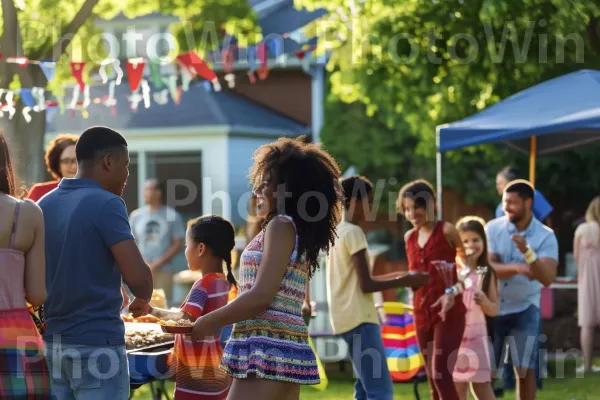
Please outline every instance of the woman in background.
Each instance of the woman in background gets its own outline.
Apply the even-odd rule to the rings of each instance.
[[[26,301],[35,306],[42,305],[46,298],[45,283],[45,254],[44,221],[40,208],[31,201],[21,201],[16,196],[15,179],[7,145],[4,135],[0,134],[0,397],[4,399],[50,399],[50,386],[47,365],[43,355],[44,344],[28,311]]]
[[[59,182],[63,178],[73,178],[77,172],[77,162],[75,154],[75,147],[78,137],[74,135],[63,134],[58,136],[50,142],[45,155],[45,161],[47,169],[54,179],[48,182],[35,184],[31,188],[27,197],[33,201],[36,202],[47,193],[51,191],[57,187]]]
[[[426,370],[429,382],[431,400],[460,400],[452,376],[456,361],[456,351],[460,346],[464,334],[466,310],[461,295],[465,285],[458,279],[456,261],[466,265],[466,254],[459,234],[453,224],[437,219],[435,211],[435,193],[431,184],[424,180],[416,180],[405,185],[400,191],[397,202],[398,211],[414,226],[404,237],[410,272],[426,272],[430,277],[428,284],[417,289],[413,289],[414,320],[419,347],[424,354]]]
[[[593,367],[594,329],[600,325],[600,195],[592,200],[586,212],[585,222],[577,227],[574,239],[574,256],[578,271],[578,323],[581,329],[581,343],[584,361],[584,365],[577,368],[578,372],[597,372],[600,368]]]

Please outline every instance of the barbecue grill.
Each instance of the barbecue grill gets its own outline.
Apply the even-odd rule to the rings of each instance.
[[[144,385],[149,385],[153,400],[171,399],[165,388],[165,381],[169,379],[173,374],[169,372],[168,361],[169,355],[174,345],[174,336],[170,336],[151,339],[144,344],[138,342],[137,346],[126,351],[129,365],[130,383],[130,399],[135,391]],[[125,322],[126,331],[143,332],[154,332],[162,334],[159,324],[143,323],[135,323]],[[154,340],[160,340],[159,342],[153,343],[148,343]]]
[[[130,399],[135,391],[142,386],[148,384],[151,391],[153,400],[171,399],[165,388],[165,381],[169,379],[172,375],[169,371],[168,364],[168,358],[175,341],[169,341],[129,350],[128,349],[127,354],[129,364],[130,380]]]

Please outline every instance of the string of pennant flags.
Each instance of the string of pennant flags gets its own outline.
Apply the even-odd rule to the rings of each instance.
[[[80,111],[84,119],[89,117],[88,108],[90,104],[102,104],[110,108],[115,116],[117,100],[115,96],[116,86],[121,85],[124,75],[120,59],[104,59],[99,66],[99,74],[102,82],[86,83],[83,74],[87,62],[70,62],[71,74],[77,84],[72,86],[72,96],[70,101],[66,104],[64,94],[58,94],[52,99],[46,99],[46,89],[40,87],[22,88],[15,90],[0,88],[0,119],[7,115],[10,120],[16,115],[17,95],[24,106],[22,112],[23,117],[28,124],[32,119],[31,113],[59,107],[61,114],[70,109],[75,114]],[[222,90],[221,82],[212,68],[194,50],[178,55],[173,63],[177,72],[163,75],[161,69],[163,65],[160,60],[148,60],[144,58],[130,58],[125,61],[125,68],[131,94],[127,97],[132,111],[136,112],[141,102],[145,108],[151,107],[152,99],[159,105],[167,104],[170,96],[175,104],[180,104],[182,92],[187,92],[193,78],[201,78],[203,90],[218,92]],[[225,81],[230,89],[235,87],[236,76],[232,73],[237,55],[245,50],[249,69],[247,73],[248,79],[251,84],[268,78],[269,70],[267,62],[269,54],[277,58],[284,55],[283,40],[270,39],[251,47],[241,48],[236,45],[231,45],[220,51]],[[4,58],[0,53],[0,62],[13,63],[24,69],[34,65],[38,65],[49,83],[55,76],[56,60],[31,60],[24,56]],[[309,41],[304,37],[299,37],[292,33],[282,35],[297,42],[301,47],[295,54],[296,58],[301,61],[303,69],[307,72],[310,66],[310,56],[316,48],[316,39]],[[92,99],[90,95],[90,87],[107,86],[108,90],[105,96]],[[107,67],[111,68],[116,78],[109,79]],[[144,76],[147,66],[150,70],[149,82]],[[153,94],[150,84],[151,82],[155,90]]]

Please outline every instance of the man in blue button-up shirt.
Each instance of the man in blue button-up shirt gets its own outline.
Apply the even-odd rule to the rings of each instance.
[[[494,360],[496,365],[500,359],[507,343],[510,348],[512,361],[517,370],[520,399],[534,399],[536,390],[535,375],[535,366],[539,344],[540,302],[542,286],[549,286],[555,279],[558,262],[558,244],[554,232],[536,219],[532,213],[534,190],[531,184],[524,180],[515,180],[506,186],[503,196],[503,206],[506,216],[489,221],[486,227],[490,263],[499,278],[499,290],[500,308],[498,316],[493,320],[494,348]]]

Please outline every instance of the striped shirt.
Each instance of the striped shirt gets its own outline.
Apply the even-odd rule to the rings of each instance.
[[[226,399],[231,382],[231,378],[223,371],[219,367],[222,358],[223,350],[219,341],[220,331],[214,335],[197,342],[192,342],[190,336],[182,335],[177,335],[174,350],[172,362],[176,362],[176,377],[175,400]],[[196,281],[181,307],[182,311],[190,315],[194,320],[227,304],[230,290],[230,285],[223,274],[217,273],[209,273]]]

